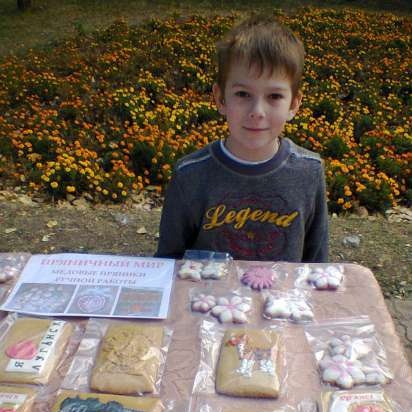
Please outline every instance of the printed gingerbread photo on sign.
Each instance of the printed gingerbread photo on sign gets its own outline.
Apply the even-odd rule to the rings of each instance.
[[[38,319],[32,318],[17,318],[11,326],[0,344],[0,383],[13,383],[46,384],[49,380],[51,374],[55,368],[64,350],[73,329],[70,323],[59,320]]]
[[[23,283],[18,290],[10,303],[10,307],[17,311],[42,313],[59,312],[64,312],[71,299],[76,287],[75,285],[57,284],[27,283]]]
[[[143,288],[137,289],[122,287],[116,307],[114,311],[114,315],[119,316],[132,316],[153,317],[157,317],[159,314],[162,297],[162,290],[153,288]]]
[[[118,290],[118,286],[79,286],[67,313],[78,314],[108,315],[110,314],[115,301]]]

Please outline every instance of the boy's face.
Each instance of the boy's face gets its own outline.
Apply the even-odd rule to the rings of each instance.
[[[247,64],[234,62],[228,74],[225,88],[223,92],[216,83],[213,88],[214,97],[220,113],[226,116],[230,133],[225,146],[236,156],[242,159],[250,161],[259,161],[271,158],[277,151],[277,140],[282,131],[287,120],[291,119],[298,109],[301,101],[301,94],[293,98],[290,79],[283,74],[275,71],[272,75],[267,69],[259,76],[255,67],[249,68]]]

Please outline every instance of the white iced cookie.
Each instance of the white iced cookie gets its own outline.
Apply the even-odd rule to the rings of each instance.
[[[319,362],[319,366],[322,372],[322,381],[341,387],[339,388],[349,389],[356,385],[362,384],[366,382],[366,376],[363,370],[361,361],[351,360],[342,355],[336,355],[331,357],[326,356]]]
[[[283,319],[287,319],[298,322],[301,321],[308,321],[313,320],[313,313],[308,305],[303,301],[290,300],[282,298],[274,298],[269,296],[265,301],[264,308],[264,316],[271,319],[276,318]]]
[[[329,266],[324,269],[322,268],[316,268],[309,273],[307,277],[308,282],[312,284],[316,289],[321,290],[336,290],[342,282],[343,278],[343,272],[334,266]]]
[[[214,261],[207,263],[203,268],[201,273],[201,277],[205,279],[222,279],[225,275],[226,271],[225,267],[226,267],[225,263],[219,262],[212,262]]]
[[[368,354],[372,349],[361,339],[353,339],[348,335],[344,335],[339,338],[335,337],[328,342],[330,355],[332,356],[337,355],[342,355],[350,359],[358,359]]]
[[[215,306],[216,306],[216,299],[215,297],[211,295],[199,294],[192,299],[191,303],[191,307],[192,311],[197,312],[206,313]]]
[[[286,299],[280,298],[277,299],[270,296],[266,298],[264,306],[264,315],[269,318],[273,319],[274,318],[287,319],[291,316],[291,312],[289,304]]]
[[[201,262],[186,260],[181,267],[178,273],[179,277],[182,279],[192,280],[197,281],[201,280],[201,273],[203,266]]]
[[[365,366],[361,369],[365,374],[365,383],[372,385],[381,384],[385,384],[389,382],[389,379],[377,368]]]
[[[217,298],[217,303],[215,307],[211,310],[212,315],[218,318],[221,323],[245,323],[248,321],[246,313],[250,311],[251,307],[246,298],[238,296],[234,296],[230,298],[223,297]]]

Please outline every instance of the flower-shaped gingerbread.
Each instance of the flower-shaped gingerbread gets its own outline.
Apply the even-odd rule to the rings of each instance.
[[[225,263],[211,261],[204,266],[201,273],[201,277],[205,279],[222,279],[225,275],[226,272]]]
[[[355,360],[351,360],[342,355],[336,355],[332,357],[326,356],[319,362],[319,366],[322,372],[322,377],[323,381],[328,383],[333,384],[345,389],[349,389],[356,385],[365,383],[366,379],[366,376],[362,369],[362,362]]]
[[[210,295],[203,294],[199,294],[192,299],[191,303],[191,307],[192,311],[197,312],[206,313],[210,310],[215,306],[216,306],[216,299],[214,296]]]
[[[230,297],[232,298],[221,297],[217,299],[217,303],[215,307],[213,307],[211,312],[213,316],[217,317],[220,322],[223,323],[233,322],[234,323],[247,323],[247,318],[246,313],[250,311],[251,307],[249,303],[247,298],[236,296]]]
[[[262,266],[256,266],[249,269],[243,274],[241,278],[241,282],[255,290],[261,290],[267,288],[272,288],[274,281],[274,274],[272,269]]]
[[[361,339],[353,339],[348,335],[344,335],[339,338],[335,337],[328,342],[329,348],[329,352],[331,356],[338,355],[342,355],[350,359],[358,359],[368,354],[372,349]]]
[[[197,281],[201,280],[201,271],[204,265],[200,262],[190,260],[186,260],[181,267],[178,273],[178,274],[181,279],[185,279]]]
[[[265,302],[264,309],[264,316],[273,319],[273,318],[288,319],[296,322],[313,320],[313,313],[309,306],[305,301],[301,300],[290,300],[282,298],[278,298],[268,297]]]
[[[375,367],[363,366],[362,370],[365,374],[365,383],[372,385],[383,384],[387,384],[390,380],[379,368]]]
[[[336,290],[342,282],[343,278],[343,272],[334,266],[329,266],[324,269],[322,268],[316,268],[309,273],[307,277],[308,282],[313,285],[316,289],[321,290]]]

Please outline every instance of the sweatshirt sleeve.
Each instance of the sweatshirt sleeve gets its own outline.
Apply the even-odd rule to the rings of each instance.
[[[314,207],[311,217],[305,232],[305,238],[302,262],[328,262],[328,213],[326,197],[326,184],[323,166],[319,167],[318,182]]]
[[[190,211],[188,203],[179,184],[177,173],[175,173],[170,181],[167,189],[161,216],[159,235],[158,248],[155,257],[162,257],[175,258],[177,259],[182,258],[186,249],[189,249],[195,240],[197,233]]]

